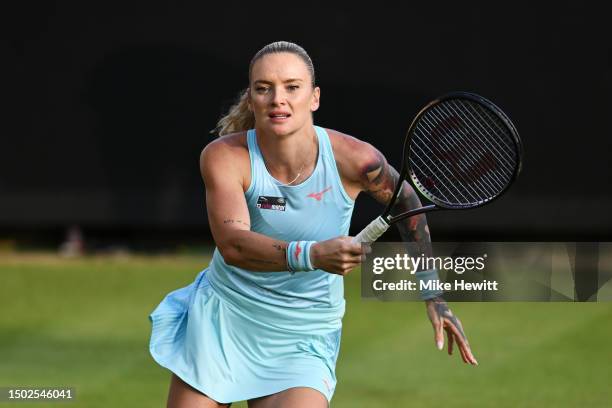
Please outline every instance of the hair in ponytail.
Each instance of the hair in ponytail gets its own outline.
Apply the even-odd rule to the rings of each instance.
[[[212,133],[216,133],[220,136],[253,128],[255,124],[255,119],[253,113],[248,108],[249,88],[245,88],[239,95],[235,102],[230,108],[227,114],[219,120],[215,129],[210,132]]]
[[[218,122],[216,128],[210,133],[216,133],[220,136],[227,134],[252,129],[255,125],[255,119],[254,114],[248,109],[249,87],[242,91],[235,102],[230,108],[227,114],[222,117]],[[257,52],[250,62],[249,69],[249,83],[250,81],[252,68],[256,61],[268,54],[275,53],[291,53],[300,57],[306,65],[311,77],[311,83],[314,88],[315,84],[315,73],[314,66],[311,59],[305,50],[300,46],[294,43],[283,41],[279,41],[267,45]]]

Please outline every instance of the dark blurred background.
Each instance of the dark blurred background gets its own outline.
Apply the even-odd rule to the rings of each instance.
[[[252,55],[270,41],[285,40],[297,42],[309,52],[315,64],[323,101],[314,123],[350,134],[376,145],[397,168],[400,160],[400,143],[414,114],[431,99],[452,90],[470,90],[493,100],[513,119],[523,139],[525,155],[523,172],[507,196],[482,209],[430,214],[429,219],[434,240],[505,240],[540,241],[610,240],[612,227],[610,186],[612,50],[608,11],[583,2],[558,2],[553,6],[536,4],[455,2],[444,6],[437,2],[360,8],[331,3],[231,3],[179,2],[158,6],[149,3],[73,2],[12,3],[1,15],[5,37],[2,91],[5,106],[0,137],[0,239],[6,245],[56,245],[64,239],[69,226],[78,226],[92,247],[118,242],[130,247],[168,246],[210,240],[198,160],[201,149],[215,137],[208,132],[247,83],[247,68]],[[364,196],[358,200],[352,223],[354,233],[380,212],[380,207]]]

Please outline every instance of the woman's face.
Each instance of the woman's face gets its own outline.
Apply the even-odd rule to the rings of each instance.
[[[272,53],[264,56],[255,62],[252,68],[251,75],[249,108],[254,114],[257,127],[278,135],[287,135],[295,132],[307,125],[312,123],[312,113],[318,109],[320,92],[318,87],[313,88],[311,76],[305,63],[299,56],[291,53]]]

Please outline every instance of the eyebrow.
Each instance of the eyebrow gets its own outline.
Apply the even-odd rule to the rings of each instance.
[[[291,78],[284,81],[283,82],[283,83],[296,82],[303,82],[303,80],[298,78]],[[257,80],[253,82],[255,83],[253,84],[259,83],[272,84],[272,82],[264,80]]]

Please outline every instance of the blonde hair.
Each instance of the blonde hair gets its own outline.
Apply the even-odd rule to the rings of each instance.
[[[229,110],[228,113],[219,119],[216,128],[210,132],[216,133],[220,136],[231,133],[238,132],[250,129],[255,126],[255,119],[254,115],[248,108],[248,100],[250,96],[250,91],[248,87],[240,92],[239,96]],[[283,41],[279,41],[267,45],[257,52],[250,62],[249,69],[249,84],[250,82],[252,69],[256,61],[268,54],[275,53],[291,53],[300,57],[306,65],[311,77],[311,84],[315,88],[315,73],[314,66],[311,59],[305,50],[300,46],[294,43]]]

